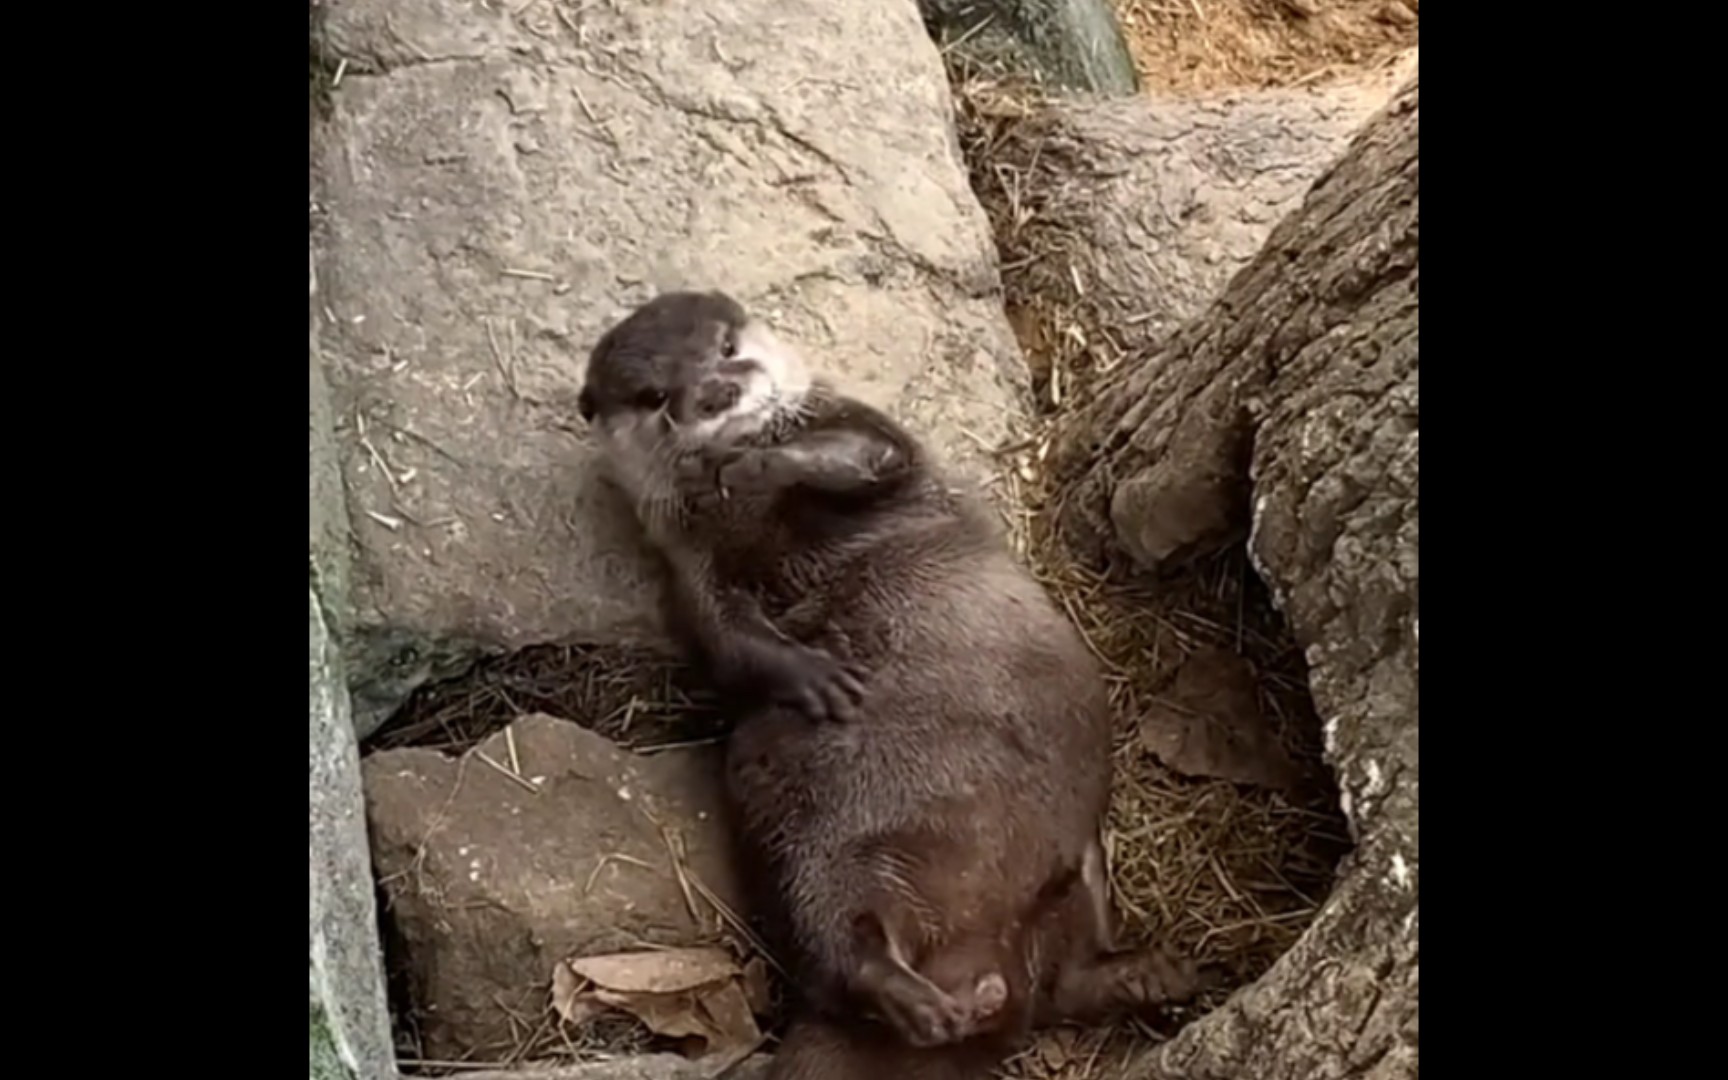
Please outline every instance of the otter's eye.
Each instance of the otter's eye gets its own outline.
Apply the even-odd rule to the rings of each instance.
[[[663,391],[649,389],[639,392],[634,399],[637,408],[647,411],[653,411],[661,408],[667,403],[667,396]]]
[[[729,332],[723,339],[721,345],[721,354],[724,359],[734,359],[738,350],[737,341]]]

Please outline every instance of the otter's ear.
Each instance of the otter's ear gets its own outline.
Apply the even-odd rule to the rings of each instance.
[[[585,423],[592,421],[596,411],[596,406],[594,398],[589,388],[585,387],[581,391],[578,398],[578,412]]]

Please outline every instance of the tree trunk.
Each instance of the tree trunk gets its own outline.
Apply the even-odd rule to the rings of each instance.
[[[1417,1075],[1418,885],[1418,85],[1414,78],[1364,130],[1207,312],[1180,330],[1160,353],[1104,385],[1061,435],[1054,459],[1064,494],[1056,522],[1066,540],[1093,557],[1155,570],[1242,537],[1309,661],[1310,683],[1356,845],[1314,925],[1264,977],[1151,1055],[1134,1073],[1158,1078],[1300,1080],[1413,1078]]]

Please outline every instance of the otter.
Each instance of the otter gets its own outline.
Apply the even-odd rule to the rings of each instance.
[[[647,302],[604,333],[592,350],[578,404],[612,480],[631,500],[649,544],[665,563],[667,626],[739,711],[726,751],[726,787],[745,859],[754,860],[804,1008],[778,1075],[850,1075],[858,1060],[822,1062],[857,1041],[856,1021],[888,1026],[885,1054],[924,1051],[919,1068],[973,1070],[1040,1024],[1160,1005],[1192,996],[1203,984],[1192,963],[1154,950],[1116,951],[1099,836],[1110,784],[1110,714],[1100,667],[1076,630],[1014,556],[980,496],[951,482],[923,444],[888,416],[812,375],[799,354],[723,292],[673,292]]]

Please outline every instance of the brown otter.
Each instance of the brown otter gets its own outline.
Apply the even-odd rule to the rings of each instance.
[[[798,355],[723,293],[669,293],[647,303],[604,334],[592,352],[579,404],[616,482],[631,498],[650,542],[668,564],[669,624],[720,685],[745,704],[727,750],[728,787],[744,846],[763,868],[769,909],[783,921],[796,988],[813,1010],[780,1071],[820,1076],[821,1048],[850,1043],[849,1014],[886,1021],[906,1049],[943,1047],[977,1037],[987,1058],[1037,1023],[1180,999],[1197,989],[1192,967],[1152,951],[1115,954],[1109,945],[1107,888],[1097,839],[1110,781],[1109,713],[1100,670],[1076,631],[1011,554],[980,498],[951,485],[920,443],[887,416],[811,377]],[[971,1061],[971,1051],[940,1051],[941,1060]]]

